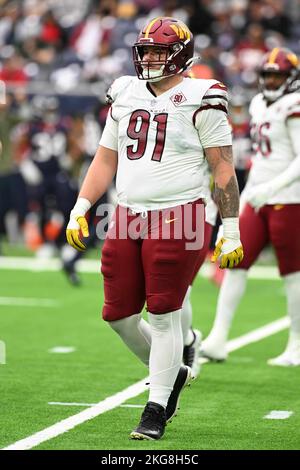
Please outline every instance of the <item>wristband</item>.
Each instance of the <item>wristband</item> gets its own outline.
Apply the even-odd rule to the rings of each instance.
[[[223,236],[226,240],[227,239],[239,240],[240,236],[239,225],[239,218],[237,217],[229,217],[227,218],[222,219],[223,229]]]
[[[90,209],[92,205],[88,199],[82,198],[78,198],[78,199],[74,207],[71,212],[71,216],[81,216],[79,215],[85,216],[86,212]]]

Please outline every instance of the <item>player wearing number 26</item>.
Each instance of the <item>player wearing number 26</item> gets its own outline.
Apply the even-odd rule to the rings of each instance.
[[[254,97],[250,105],[250,111],[252,128],[251,133],[253,142],[254,156],[247,184],[240,199],[246,202],[240,216],[241,239],[245,250],[245,258],[236,270],[226,273],[219,296],[216,319],[212,331],[202,346],[202,354],[215,359],[225,359],[226,354],[225,344],[234,312],[245,290],[247,275],[247,271],[255,261],[262,250],[268,243],[272,243],[277,259],[280,273],[284,280],[287,299],[287,308],[291,323],[288,344],[282,355],[268,361],[269,365],[280,366],[300,366],[300,185],[300,93],[296,90],[299,85],[299,61],[296,55],[288,49],[276,48],[266,55],[261,66],[259,76],[261,92]]]
[[[208,165],[213,175],[215,184],[215,198],[224,223],[224,235],[215,254],[222,267],[238,265],[243,256],[238,224],[239,194],[232,160],[231,133],[227,118],[227,87],[217,81],[186,78],[182,74],[193,62],[194,43],[192,34],[184,23],[173,18],[159,17],[146,24],[133,47],[133,59],[137,76],[123,76],[114,82],[108,92],[108,100],[111,106],[98,150],[90,167],[71,215],[67,233],[68,242],[78,249],[84,249],[83,241],[80,237],[80,227],[84,236],[89,233],[85,214],[108,187],[115,175],[118,203],[102,251],[102,269],[105,298],[103,317],[135,355],[149,368],[150,384],[149,399],[138,426],[131,434],[132,439],[159,439],[163,435],[166,423],[171,420],[177,411],[180,392],[192,377],[190,367],[182,366],[183,346],[181,308],[198,258],[203,248]],[[140,316],[146,301],[148,322]]]

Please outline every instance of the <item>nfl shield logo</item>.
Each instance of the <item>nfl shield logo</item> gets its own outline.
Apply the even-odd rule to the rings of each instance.
[[[181,104],[186,101],[186,98],[182,92],[178,92],[170,97],[171,100],[175,106],[179,106]]]

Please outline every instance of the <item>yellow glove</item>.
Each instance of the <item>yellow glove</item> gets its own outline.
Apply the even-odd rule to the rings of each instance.
[[[91,206],[91,204],[88,200],[83,198],[79,198],[72,211],[71,210],[70,218],[69,222],[67,226],[66,233],[67,242],[74,248],[79,251],[83,251],[86,249],[86,245],[83,242],[80,237],[80,230],[81,230],[83,237],[88,237],[89,233],[88,224],[85,215]]]
[[[79,216],[72,220],[70,220],[66,230],[66,237],[69,244],[74,248],[79,251],[83,251],[86,249],[86,245],[81,241],[80,236],[80,229],[84,237],[88,237],[89,233],[88,224],[86,218],[82,216]]]
[[[222,237],[216,245],[214,252],[211,258],[211,262],[216,262],[219,257],[220,261],[219,267],[222,269],[227,268],[232,268],[238,265],[242,260],[244,256],[242,244],[241,244],[240,240],[229,240]]]

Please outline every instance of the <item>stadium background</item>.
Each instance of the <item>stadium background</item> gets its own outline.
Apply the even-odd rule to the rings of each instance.
[[[244,184],[251,153],[247,107],[257,88],[257,67],[264,53],[276,46],[287,46],[300,55],[300,0],[186,0],[137,0],[133,1],[97,0],[0,0],[0,138],[2,145],[0,164],[0,348],[1,423],[0,447],[6,446],[78,412],[77,406],[50,406],[51,402],[96,403],[141,379],[146,373],[99,319],[102,297],[98,266],[85,264],[82,288],[74,289],[59,271],[63,266],[68,276],[68,261],[72,255],[65,248],[64,232],[68,212],[72,208],[80,182],[97,147],[106,118],[105,92],[114,79],[125,74],[134,75],[130,48],[139,30],[148,19],[161,15],[178,17],[189,26],[195,36],[195,54],[201,56],[201,61],[193,67],[192,73],[198,77],[220,79],[228,86],[230,95],[230,116],[233,128],[235,164],[240,185]],[[280,351],[286,339],[286,330],[260,342],[245,347],[224,365],[205,365],[202,378],[189,391],[183,415],[162,442],[150,448],[185,449],[299,448],[300,436],[296,429],[300,403],[296,391],[300,381],[296,371],[267,368],[265,360]],[[137,447],[125,439],[141,410],[119,407],[55,439],[47,441],[38,448],[132,449]],[[275,268],[267,267],[264,275],[254,274],[232,331],[233,338],[285,316],[285,307],[282,286]],[[202,277],[197,280],[193,294],[195,325],[207,334],[213,318],[218,288]],[[292,408],[294,415],[280,427],[256,418],[271,410]],[[51,346],[74,347],[74,353],[50,356]],[[38,152],[41,168],[25,165]],[[132,401],[140,406],[146,400],[145,393]],[[93,248],[87,255],[92,261],[100,257]],[[92,236],[90,247],[101,246],[96,236]],[[102,201],[114,201],[114,188]],[[273,264],[272,255],[267,253],[265,262]],[[34,137],[37,133],[44,135],[37,143]],[[29,264],[22,263],[21,255]],[[52,166],[43,165],[51,160]]]

